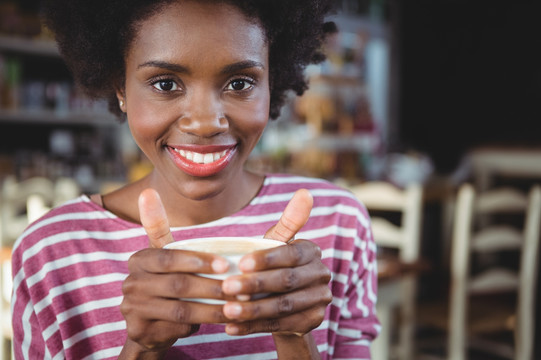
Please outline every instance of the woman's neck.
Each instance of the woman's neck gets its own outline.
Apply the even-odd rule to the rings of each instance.
[[[104,207],[119,217],[128,221],[140,224],[138,205],[138,197],[142,190],[149,187],[156,189],[159,193],[168,216],[171,227],[191,226],[211,222],[237,212],[249,204],[252,199],[258,194],[263,184],[264,176],[257,174],[246,172],[241,177],[220,192],[201,199],[188,198],[181,195],[165,191],[157,184],[155,179],[150,175],[136,182],[127,185],[102,197]]]

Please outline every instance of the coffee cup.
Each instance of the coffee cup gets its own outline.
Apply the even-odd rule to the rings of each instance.
[[[243,273],[238,268],[239,260],[245,255],[259,250],[263,250],[285,245],[285,243],[281,241],[270,239],[246,237],[211,237],[207,238],[201,238],[182,240],[167,244],[163,248],[170,249],[185,250],[210,253],[218,255],[226,259],[229,264],[228,272],[217,274],[210,274],[196,273],[199,276],[216,279],[223,280],[230,276]],[[223,304],[225,301],[214,299],[185,299],[192,301],[214,304]],[[258,298],[265,296],[267,294],[258,294]]]

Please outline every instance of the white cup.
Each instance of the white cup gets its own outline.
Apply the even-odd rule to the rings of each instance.
[[[210,274],[196,273],[199,276],[216,279],[223,280],[230,276],[243,273],[238,268],[239,260],[245,255],[255,251],[273,248],[279,246],[286,245],[281,241],[261,238],[241,237],[210,237],[208,238],[202,238],[183,240],[167,244],[163,248],[203,252],[216,254],[226,259],[229,263],[229,268],[227,272],[218,274]],[[224,304],[226,301],[214,299],[187,299],[185,300],[210,304]],[[258,294],[257,298],[260,298],[268,294]]]

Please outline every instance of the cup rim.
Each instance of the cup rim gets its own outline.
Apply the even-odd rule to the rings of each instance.
[[[255,240],[259,243],[264,243],[276,246],[270,246],[269,248],[285,245],[287,244],[283,241],[272,239],[253,237],[249,237],[223,236],[221,237],[204,237],[192,239],[188,239],[175,241],[167,244],[162,247],[166,249],[180,250],[184,250],[174,247],[179,244],[188,245],[192,243],[209,242],[229,242],[233,241],[241,243],[251,243]]]

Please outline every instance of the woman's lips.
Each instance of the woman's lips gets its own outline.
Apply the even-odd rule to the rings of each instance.
[[[182,170],[188,174],[193,176],[202,177],[211,176],[216,174],[222,170],[228,165],[236,151],[236,146],[232,145],[226,146],[193,146],[171,147],[167,147],[176,165]]]

